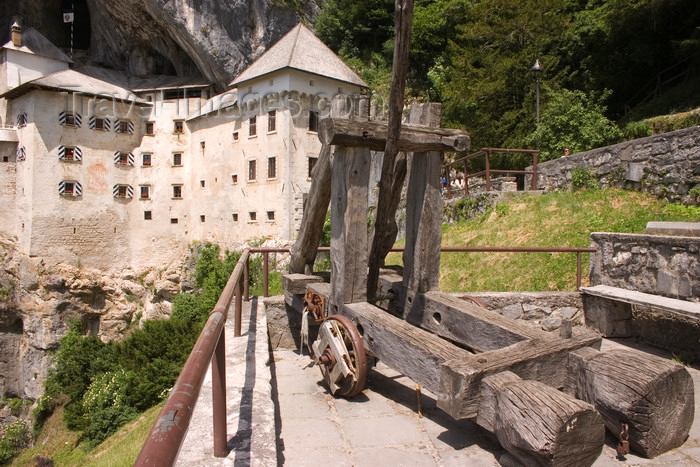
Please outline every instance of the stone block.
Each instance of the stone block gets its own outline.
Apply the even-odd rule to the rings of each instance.
[[[523,312],[523,307],[519,304],[513,304],[505,307],[500,310],[500,314],[507,318],[514,319],[521,319]]]

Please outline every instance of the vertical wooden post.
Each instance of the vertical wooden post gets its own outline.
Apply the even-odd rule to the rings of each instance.
[[[335,146],[332,162],[331,200],[331,265],[332,269],[331,298],[331,314],[335,314],[345,304],[366,301],[367,295],[368,236],[367,231],[368,198],[370,163],[370,152],[368,148],[349,148]]]
[[[408,153],[409,175],[407,193],[406,222],[406,244],[403,257],[404,267],[404,285],[406,289],[407,302],[404,309],[404,318],[410,321],[416,320],[420,323],[422,316],[422,305],[415,300],[415,294],[438,288],[443,204],[440,192],[442,153],[438,152]],[[434,103],[412,105],[409,119],[410,123],[439,127],[441,119],[441,105]]]
[[[225,328],[222,328],[211,362],[212,366],[212,398],[213,412],[212,416],[213,422],[214,450],[215,457],[226,457],[228,454],[227,444],[226,409],[226,396],[225,392],[226,386],[225,355]]]

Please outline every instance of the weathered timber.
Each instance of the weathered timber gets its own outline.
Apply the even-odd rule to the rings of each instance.
[[[304,208],[300,230],[297,239],[290,252],[290,260],[289,271],[293,273],[311,274],[321,236],[323,223],[328,209],[331,193],[331,145],[323,145],[313,170],[311,184],[308,197]]]
[[[440,177],[442,158],[442,152],[433,151],[429,152],[415,152],[407,154],[410,171],[407,190],[406,227],[406,244],[403,256],[404,268],[404,284],[407,288],[409,297],[417,293],[437,289],[439,280],[439,274],[442,216],[443,205],[440,190]],[[412,124],[424,119],[437,126],[441,119],[441,106],[437,104],[417,104],[411,107],[410,120]],[[417,311],[407,303],[406,310],[414,315]],[[399,200],[401,187],[397,187],[399,192],[391,192]]]
[[[290,293],[294,294],[305,295],[308,284],[323,282],[325,281],[321,276],[292,273],[284,273],[281,275],[282,289]]]
[[[366,283],[368,244],[367,235],[368,189],[369,180],[370,153],[368,148],[347,148],[336,145],[332,162],[331,215],[333,219],[331,227],[331,248],[332,288],[331,303],[332,307],[338,307],[346,303],[366,301]]]
[[[476,422],[496,435],[501,445],[526,466],[554,465],[559,466],[589,466],[597,459],[603,448],[605,437],[605,427],[601,417],[592,405],[576,399],[542,383],[534,381],[524,381],[513,373],[507,371],[484,378],[481,385],[481,401]]]
[[[469,359],[473,354],[408,323],[368,303],[352,303],[342,307],[341,313],[351,319],[362,336],[363,344],[367,350],[392,368],[408,376],[428,390],[439,396],[441,365],[448,361]]]
[[[318,134],[323,144],[351,147],[367,147],[372,150],[383,151],[387,140],[388,132],[388,124],[384,122],[354,121],[335,119],[330,117],[320,120]],[[436,151],[440,152],[451,151],[466,151],[470,145],[470,137],[464,130],[433,128],[427,126],[414,124],[402,124],[397,151],[410,151],[419,152]]]
[[[694,419],[694,391],[692,377],[682,365],[656,356],[628,349],[615,349],[605,352],[599,352],[593,349],[581,349],[569,355],[569,369],[574,387],[574,394],[577,398],[592,403],[601,414],[609,431],[619,438],[622,423],[629,424],[629,441],[631,449],[640,455],[651,458],[684,444]]]
[[[311,186],[304,207],[300,229],[296,240],[290,252],[290,260],[289,271],[293,273],[300,273],[311,274],[319,245],[324,221],[329,206],[331,193],[331,150],[330,145],[323,145],[312,174]],[[359,119],[366,118],[368,114],[365,96],[341,96],[333,100],[332,107],[332,115],[348,119]]]
[[[413,12],[413,0],[395,0],[395,35],[389,105],[388,127],[383,159],[381,177],[379,182],[378,203],[376,212],[372,242],[369,256],[368,291],[369,298],[374,298],[376,291],[379,267],[383,265],[386,254],[383,250],[386,246],[387,240],[380,233],[396,229],[394,215],[395,207],[392,211],[392,199],[391,194],[392,186],[395,182],[395,160],[398,153],[398,142],[400,137],[404,100],[405,84],[407,75]]]
[[[408,322],[468,348],[476,352],[485,352],[506,347],[530,338],[545,337],[551,337],[548,333],[508,318],[504,317],[496,312],[485,310],[472,303],[460,299],[451,295],[435,291],[422,294],[413,294],[409,291],[406,299],[407,307],[413,302],[417,305],[413,308],[414,312],[404,317]]]
[[[437,394],[441,395],[437,402],[438,407],[457,419],[477,417],[481,381],[484,377],[504,371],[511,371],[524,379],[538,381],[554,388],[563,388],[567,381],[566,361],[569,353],[579,348],[591,346],[599,348],[601,341],[600,335],[578,327],[570,339],[562,339],[556,336],[545,336],[516,343],[507,347],[474,355],[467,359],[446,361],[442,366],[440,379],[442,385]]]

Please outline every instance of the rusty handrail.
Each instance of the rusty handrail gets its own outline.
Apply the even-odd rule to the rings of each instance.
[[[226,421],[225,373],[225,338],[224,327],[232,299],[235,294],[235,336],[240,336],[241,332],[242,284],[241,278],[245,264],[249,258],[250,250],[246,249],[241,256],[196,342],[178,378],[134,464],[136,466],[169,466],[174,464],[188,428],[189,424],[209,362],[212,362],[214,454],[217,457],[225,457],[228,453],[227,444]]]

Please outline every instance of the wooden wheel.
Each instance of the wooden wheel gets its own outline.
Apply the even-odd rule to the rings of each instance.
[[[313,343],[314,358],[322,373],[325,381],[332,395],[336,397],[351,397],[357,395],[364,389],[367,373],[366,357],[361,337],[355,326],[347,317],[340,315],[334,315],[328,317],[320,326],[317,340]]]

